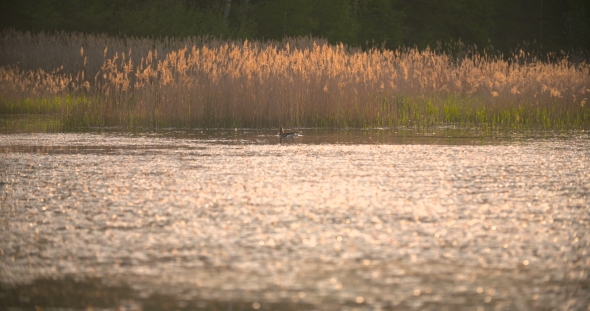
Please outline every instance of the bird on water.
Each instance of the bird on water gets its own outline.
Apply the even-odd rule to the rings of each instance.
[[[285,132],[283,127],[281,126],[278,134],[280,138],[292,138],[300,135],[300,132]]]

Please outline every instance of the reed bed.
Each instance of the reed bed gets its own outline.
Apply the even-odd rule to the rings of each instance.
[[[275,128],[281,125],[295,127],[428,127],[451,124],[463,127],[556,129],[589,128],[590,65],[586,63],[571,64],[566,54],[534,56],[522,51],[506,56],[482,53],[466,48],[461,58],[438,50],[406,48],[396,50],[374,49],[367,51],[342,45],[330,45],[325,41],[308,37],[286,38],[282,42],[234,41],[207,37],[175,38],[123,38],[75,33],[33,34],[6,30],[0,37],[0,114],[51,114],[60,119],[65,130],[102,126],[134,127],[223,128],[244,127]]]

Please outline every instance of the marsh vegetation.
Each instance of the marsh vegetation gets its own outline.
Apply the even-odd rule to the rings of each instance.
[[[109,126],[155,128],[169,127],[186,128],[276,128],[281,125],[293,127],[392,127],[406,126],[422,128],[448,124],[460,127],[475,127],[483,129],[584,129],[590,126],[590,110],[587,103],[590,92],[590,64],[570,62],[567,54],[533,55],[522,50],[512,55],[481,52],[457,42],[452,49],[437,48],[421,50],[414,48],[364,50],[308,37],[287,38],[280,41],[235,41],[204,37],[150,39],[74,33],[34,34],[6,30],[0,37],[0,112],[6,120],[32,114],[51,116],[62,130]]]

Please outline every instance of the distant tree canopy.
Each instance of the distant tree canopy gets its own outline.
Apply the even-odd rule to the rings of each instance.
[[[0,26],[4,29],[10,28],[32,32],[61,30],[131,36],[187,36],[210,35],[220,37],[279,40],[286,36],[310,35],[325,38],[332,43],[343,43],[362,47],[381,46],[392,49],[401,46],[435,47],[440,42],[460,41],[469,45],[475,44],[480,48],[492,45],[500,51],[507,52],[526,42],[544,50],[590,50],[590,3],[586,0],[333,0],[4,0],[0,5]]]

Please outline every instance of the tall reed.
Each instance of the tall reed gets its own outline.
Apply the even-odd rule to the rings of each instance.
[[[341,45],[329,45],[325,41],[308,37],[288,38],[281,42],[235,41],[204,37],[179,39],[123,38],[75,33],[35,34],[7,31],[0,35],[0,114],[33,113],[56,114],[69,129],[89,126],[206,127],[254,127],[265,128],[281,126],[318,127],[432,126],[446,124],[508,128],[590,128],[590,110],[587,103],[590,94],[590,64],[570,64],[567,55],[545,55],[543,59],[521,51],[507,57],[483,54],[468,50],[460,58],[439,51],[404,48],[395,51],[374,49],[366,51]]]

